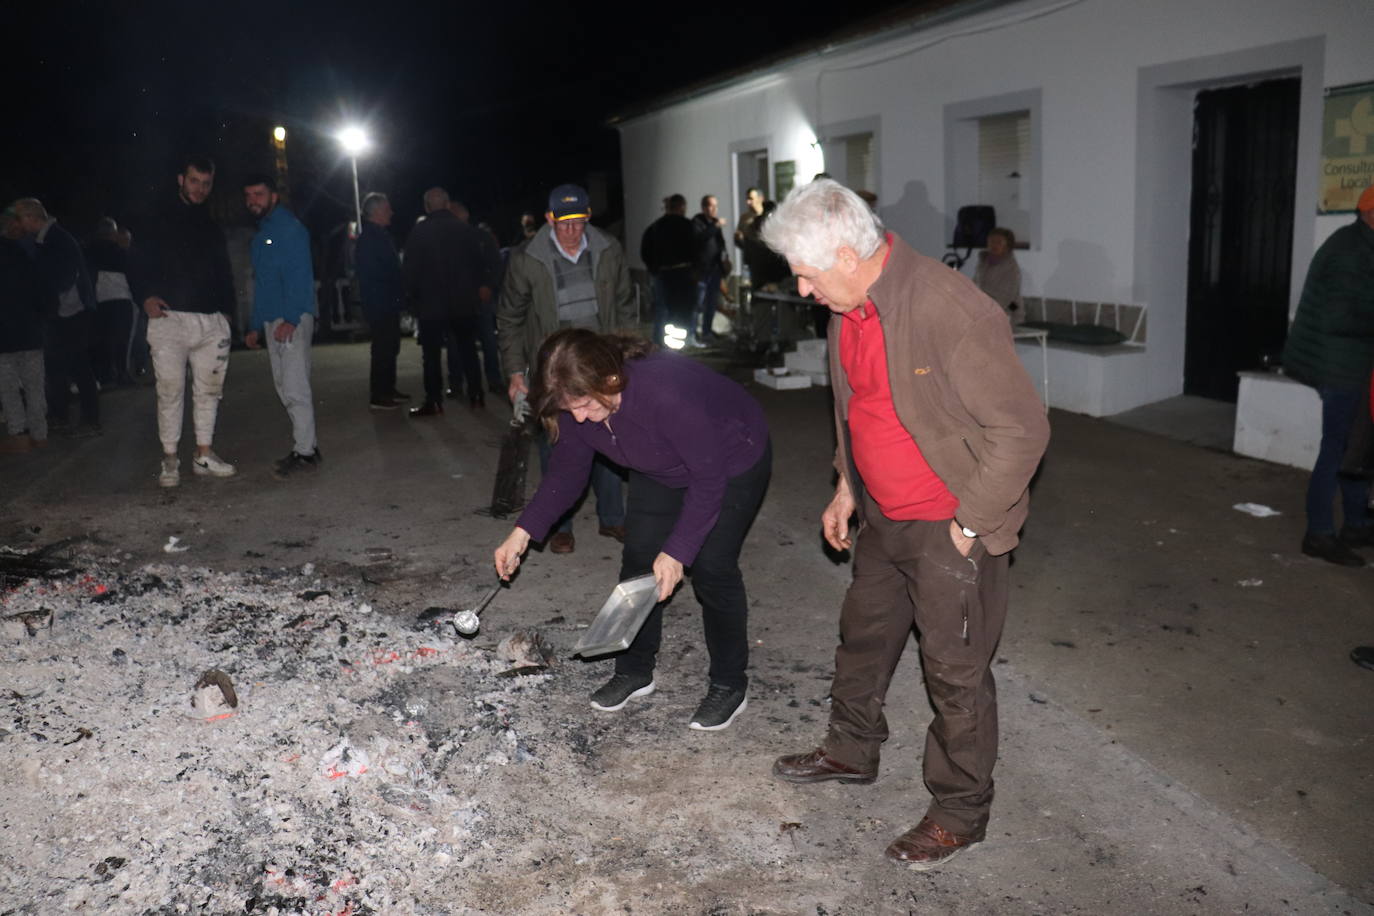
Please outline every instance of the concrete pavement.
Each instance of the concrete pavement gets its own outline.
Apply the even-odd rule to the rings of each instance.
[[[821,552],[817,517],[831,490],[829,398],[824,390],[777,392],[750,386],[771,417],[776,455],[775,480],[745,552],[755,639],[753,697],[735,745],[703,752],[750,783],[760,802],[809,827],[792,849],[808,875],[797,887],[742,887],[732,903],[828,901],[832,912],[1374,912],[1374,858],[1369,851],[1368,811],[1374,810],[1374,676],[1346,660],[1351,645],[1374,642],[1374,568],[1344,570],[1300,555],[1304,474],[1074,415],[1053,412],[1054,439],[1035,488],[1031,518],[1013,568],[1013,605],[999,660],[1004,740],[990,841],[940,872],[917,877],[880,861],[882,846],[925,806],[917,762],[927,710],[913,651],[908,653],[888,701],[894,732],[873,792],[828,786],[802,792],[765,778],[772,754],[805,749],[821,735],[838,606],[849,570]],[[233,353],[215,447],[241,474],[223,482],[184,475],[180,489],[159,490],[152,388],[116,390],[103,396],[104,438],[57,440],[45,452],[0,457],[0,543],[23,548],[81,534],[135,562],[166,561],[162,546],[173,534],[191,549],[177,561],[229,570],[310,562],[339,576],[359,576],[370,549],[389,548],[398,561],[387,573],[370,572],[379,609],[410,616],[429,605],[464,605],[490,581],[490,552],[510,525],[473,513],[488,503],[504,411],[456,406],[443,419],[422,421],[367,410],[367,345],[317,347],[314,377],[324,469],[317,476],[278,483],[267,470],[290,446],[289,428],[261,353]],[[583,512],[575,555],[533,555],[516,586],[487,612],[494,622],[537,623],[554,611],[589,617],[614,581],[618,553]],[[402,351],[403,389],[420,396],[418,349]],[[1241,502],[1263,502],[1283,514],[1260,520],[1231,508]],[[700,642],[689,612],[668,638]]]

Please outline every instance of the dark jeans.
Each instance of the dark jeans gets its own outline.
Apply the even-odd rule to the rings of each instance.
[[[1306,499],[1307,533],[1317,535],[1335,534],[1334,500],[1338,488],[1341,496],[1344,525],[1351,527],[1360,527],[1368,524],[1369,480],[1339,476],[1339,470],[1362,397],[1362,390],[1317,387],[1322,403],[1322,432],[1318,455],[1310,476]]]
[[[371,332],[370,355],[370,400],[381,401],[391,398],[396,389],[397,362],[400,346],[400,317],[398,312],[369,319]]]
[[[687,332],[690,328],[691,319],[696,303],[696,284],[693,272],[689,267],[663,271],[653,276],[654,308],[655,321],[653,343],[663,345],[665,325],[671,323]]]
[[[67,423],[70,403],[70,386],[74,382],[78,388],[82,424],[95,425],[99,423],[98,388],[91,364],[90,351],[95,314],[84,310],[70,317],[49,319],[45,336],[45,365],[49,367],[47,374],[47,396],[49,417]]]
[[[701,607],[706,644],[710,659],[709,682],[735,688],[748,687],[747,595],[738,561],[743,541],[760,507],[771,473],[771,443],[754,466],[728,481],[720,514],[690,568],[691,585]],[[685,490],[669,487],[631,470],[626,532],[620,575],[621,580],[652,572],[652,565],[680,516]],[[616,658],[615,672],[642,676],[652,674],[661,640],[664,601],[655,605],[631,646]]]
[[[456,351],[459,366],[466,380],[470,396],[479,396],[481,392],[481,374],[476,347],[479,321],[477,315],[452,317],[447,319],[419,319],[420,344],[422,349],[425,394],[427,403],[442,404],[444,399],[443,366],[442,352],[446,343],[450,350],[450,360]]]
[[[604,526],[619,526],[625,524],[624,471],[598,453],[592,464],[590,483],[596,498],[596,510],[600,524]],[[547,472],[548,464],[552,449],[542,425],[537,439],[541,474]],[[563,533],[572,533],[572,520],[581,503],[580,499],[558,523],[555,531]]]
[[[97,317],[97,332],[92,342],[91,356],[96,377],[102,384],[125,381],[130,379],[130,357],[136,307],[130,299],[102,301],[98,306]]]
[[[853,579],[842,605],[826,752],[844,764],[867,771],[877,770],[880,747],[889,735],[883,707],[891,678],[914,627],[918,634],[921,666],[935,716],[928,729],[922,761],[924,781],[934,797],[927,814],[947,830],[980,841],[984,836],[994,789],[992,774],[998,747],[997,699],[992,664],[1007,612],[1009,555],[993,557],[976,541],[968,557],[961,556],[949,535],[950,521],[890,521],[866,496],[864,522],[854,546]]]
[[[712,324],[720,296],[721,270],[717,267],[705,273],[697,285],[697,306],[693,315],[690,333],[693,338],[704,341],[714,339]]]
[[[489,388],[494,392],[506,390],[499,364],[499,353],[496,337],[495,300],[481,306],[482,310],[478,320],[478,338],[480,342],[482,370]],[[461,392],[464,377],[459,350],[453,346],[450,338],[448,360],[449,387]],[[481,388],[467,390],[470,397],[481,394]]]

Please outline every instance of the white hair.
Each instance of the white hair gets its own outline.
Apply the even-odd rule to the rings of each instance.
[[[443,187],[434,187],[424,192],[423,199],[425,212],[429,213],[448,208],[450,201],[449,193]]]
[[[827,270],[834,266],[838,249],[849,246],[862,260],[872,256],[883,243],[884,225],[865,201],[852,191],[833,180],[821,178],[793,189],[773,213],[766,218],[761,232],[764,243],[792,263]]]

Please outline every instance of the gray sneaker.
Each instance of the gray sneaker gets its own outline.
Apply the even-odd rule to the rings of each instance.
[[[200,476],[227,477],[234,476],[236,472],[235,466],[224,461],[212,451],[204,455],[193,456],[193,472]]]
[[[590,700],[592,708],[602,711],[612,712],[622,709],[630,699],[651,695],[657,687],[651,675],[646,676],[616,673],[608,682],[592,694]]]
[[[708,693],[697,709],[689,725],[690,729],[711,731],[724,729],[730,726],[738,715],[747,708],[747,692],[745,688],[735,688],[713,683],[709,686]]]
[[[161,462],[158,480],[161,487],[169,488],[178,486],[180,481],[179,466],[179,458],[174,455],[164,455]]]

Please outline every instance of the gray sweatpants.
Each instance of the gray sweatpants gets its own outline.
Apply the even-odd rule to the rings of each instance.
[[[311,362],[311,345],[315,322],[314,315],[301,315],[290,342],[280,343],[275,338],[275,330],[282,322],[282,318],[269,323],[264,331],[275,388],[292,424],[294,451],[298,454],[307,456],[313,454],[317,448],[315,418],[310,380]]]
[[[192,414],[197,446],[212,446],[219,402],[222,396],[230,349],[230,335],[227,321],[223,313],[207,314],[171,310],[162,317],[148,320],[147,339],[156,380],[159,437],[165,454],[176,454],[182,432],[187,368],[189,364],[192,380]]]
[[[37,349],[0,354],[0,405],[3,409],[9,434],[15,436],[27,433],[33,440],[45,440],[47,436],[44,351]]]

